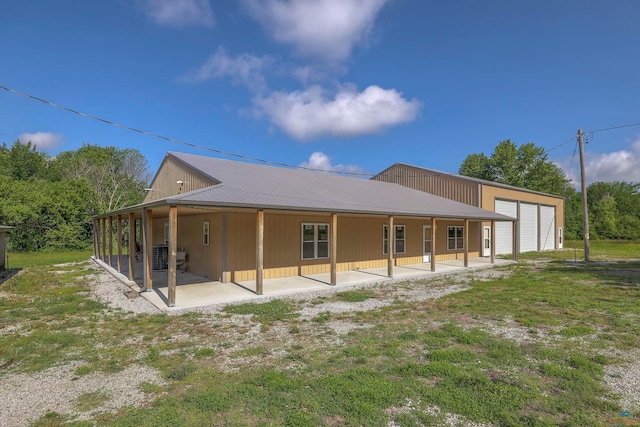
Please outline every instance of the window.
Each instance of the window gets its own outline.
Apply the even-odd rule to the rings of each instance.
[[[203,245],[207,246],[209,245],[210,237],[210,223],[207,219],[206,221],[203,221]]]
[[[464,227],[460,226],[448,226],[448,250],[459,250],[464,249]]]
[[[405,225],[394,225],[395,233],[394,240],[393,253],[399,254],[400,253],[405,253]],[[388,253],[388,225],[383,225],[383,253],[386,254]]]
[[[329,224],[317,223],[302,223],[302,259],[320,259],[329,257]]]

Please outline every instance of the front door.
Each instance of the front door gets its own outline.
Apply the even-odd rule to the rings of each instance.
[[[425,263],[431,261],[431,225],[424,225],[423,228],[423,262]]]
[[[482,257],[486,257],[491,255],[491,227],[489,226],[484,226],[483,231],[483,244]]]

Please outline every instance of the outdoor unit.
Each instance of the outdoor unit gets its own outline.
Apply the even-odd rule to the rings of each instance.
[[[168,267],[168,245],[157,245],[153,246],[152,257],[152,266],[153,270],[166,270]]]

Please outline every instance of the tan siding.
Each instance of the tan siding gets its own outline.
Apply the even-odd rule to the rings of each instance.
[[[329,223],[329,216],[315,215],[276,214],[267,212],[265,216],[265,243],[264,277],[269,278],[326,273],[330,271],[329,259],[301,260],[301,231],[302,223]],[[382,250],[383,225],[387,223],[386,218],[370,218],[342,217],[338,216],[338,271],[385,267],[387,262]],[[228,263],[232,281],[255,280],[255,214],[229,214],[229,250]],[[395,225],[405,225],[406,235],[406,254],[396,254],[396,265],[406,265],[422,262],[422,226],[430,220],[408,220],[397,217]],[[231,235],[243,237],[232,238]]]
[[[436,261],[456,260],[464,258],[464,250],[448,250],[448,226],[464,226],[464,221],[446,220],[438,220],[436,223]],[[469,230],[465,230],[469,235],[469,257],[478,257],[481,249],[481,222],[475,221],[469,221]]]
[[[250,270],[255,274],[256,262],[256,214],[248,213],[236,213],[227,215],[227,255],[228,269],[232,274],[232,281],[251,280],[248,278],[244,278],[240,272]]]
[[[396,164],[372,179],[376,180],[395,183],[411,188],[464,203],[469,205],[478,206],[479,197],[477,184],[448,174],[442,174],[435,171],[431,171],[413,167],[406,165],[400,165]]]
[[[159,169],[150,186],[154,190],[148,191],[143,202],[148,202],[206,187],[215,184],[212,180],[195,171],[188,168],[171,157],[166,157]],[[182,186],[178,185],[176,181],[183,181]]]
[[[273,278],[324,273],[330,273],[330,259],[301,260],[301,223],[328,223],[330,218],[324,215],[284,214],[265,212],[265,231],[264,278]],[[187,271],[218,280],[222,280],[222,255],[221,238],[223,213],[213,213],[180,216],[179,210],[177,247],[184,247],[188,255]],[[386,256],[382,252],[383,225],[387,223],[387,218],[342,217],[338,216],[338,271],[357,269],[384,268],[387,264]],[[256,256],[255,238],[256,234],[256,213],[227,213],[227,260],[228,280],[237,282],[255,280]],[[395,225],[405,225],[406,237],[406,253],[395,255],[395,264],[399,266],[422,263],[423,225],[430,225],[430,219],[407,219],[395,217]],[[442,220],[437,222],[436,245],[436,260],[463,259],[463,251],[450,252],[446,250],[447,225],[462,225],[461,221]],[[154,222],[154,244],[162,244],[165,218],[156,218]],[[209,247],[202,245],[202,224],[203,220],[209,220],[211,232]],[[478,256],[480,245],[479,239],[469,238],[470,257]],[[480,223],[470,222],[471,236],[479,231]]]
[[[178,224],[178,240],[177,244],[178,248],[184,248],[187,254],[187,271],[191,272],[197,275],[217,280],[221,280],[220,234],[221,214],[211,214],[195,215],[179,217]],[[210,241],[209,245],[204,245],[202,236],[203,224],[207,219],[210,223]]]
[[[564,227],[564,199],[558,197],[548,196],[520,191],[502,188],[484,184],[482,192],[482,208],[493,211],[495,210],[495,199],[501,199],[526,202],[539,204],[556,207],[556,228],[560,227]]]

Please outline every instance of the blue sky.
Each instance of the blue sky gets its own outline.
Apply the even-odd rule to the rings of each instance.
[[[1,0],[0,5],[0,84],[95,116],[204,147],[277,162],[343,171],[377,173],[397,161],[455,173],[468,153],[489,153],[504,138],[520,144],[532,142],[549,150],[549,157],[573,177],[578,176],[574,140],[569,141],[580,127],[587,131],[640,122],[640,29],[640,1],[634,0],[485,0],[424,1],[420,0],[112,0],[90,1],[52,0]],[[81,117],[0,89],[0,141],[31,140],[52,155],[89,143],[139,149],[155,171],[168,150],[210,155],[215,154],[124,130]],[[640,182],[640,125],[591,134],[587,146],[588,181],[619,180]]]

